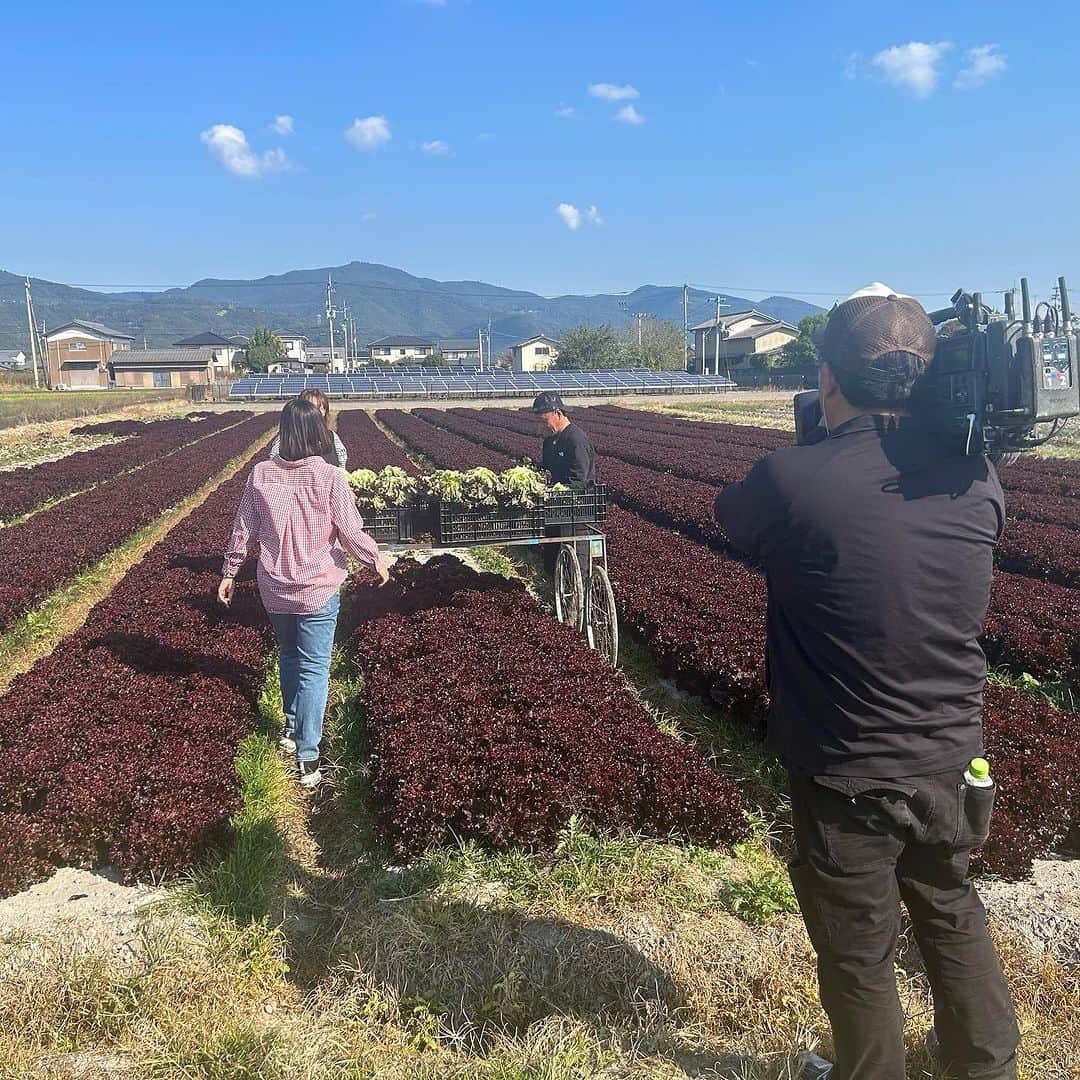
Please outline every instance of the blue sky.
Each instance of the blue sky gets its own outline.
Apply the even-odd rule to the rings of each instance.
[[[1058,273],[1080,272],[1078,81],[1071,46],[1054,58],[1048,36],[1077,40],[1077,4],[1051,3],[1026,14],[1014,4],[959,3],[602,3],[390,0],[305,6],[234,3],[50,5],[49,31],[34,4],[5,12],[6,107],[0,114],[7,164],[0,172],[0,267],[56,280],[102,284],[183,284],[204,276],[254,276],[357,259],[388,263],[426,277],[479,279],[550,294],[625,290],[644,283],[695,283],[753,295],[779,291],[824,302],[877,278],[931,300],[959,286],[996,291],[1026,272],[1043,294]]]

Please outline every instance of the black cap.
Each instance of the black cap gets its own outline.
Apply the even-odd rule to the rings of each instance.
[[[532,407],[535,414],[542,415],[549,412],[557,412],[567,413],[567,409],[558,393],[553,391],[547,391],[539,394],[534,400]]]

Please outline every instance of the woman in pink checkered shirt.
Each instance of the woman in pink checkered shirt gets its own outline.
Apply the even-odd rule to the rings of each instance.
[[[339,590],[347,575],[349,555],[375,570],[382,585],[389,579],[376,543],[366,534],[344,471],[323,459],[334,447],[321,411],[309,401],[298,399],[288,402],[282,412],[279,437],[279,456],[257,464],[250,475],[238,510],[225,559],[218,597],[227,606],[231,601],[235,578],[253,541],[259,541],[258,587],[279,645],[279,670],[286,730],[279,744],[284,751],[296,754],[300,784],[312,788],[320,782],[319,747],[328,692],[330,660],[340,602]]]

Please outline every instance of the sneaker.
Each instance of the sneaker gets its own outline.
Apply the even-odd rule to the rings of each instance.
[[[320,763],[318,759],[298,763],[298,779],[301,786],[310,789],[317,787],[321,782],[323,778],[320,769]]]
[[[823,1080],[832,1074],[834,1065],[813,1052],[806,1051],[798,1054],[794,1061],[794,1070],[792,1074],[794,1080]]]
[[[278,743],[278,747],[281,752],[287,754],[295,754],[296,750],[296,743],[294,739],[287,734],[283,734],[279,739]]]

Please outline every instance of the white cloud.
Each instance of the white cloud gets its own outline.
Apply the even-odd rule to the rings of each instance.
[[[955,88],[963,90],[976,89],[992,78],[1004,72],[1007,68],[1007,57],[999,51],[1001,46],[994,44],[985,44],[968,49],[965,55],[967,64],[958,74],[954,82]]]
[[[593,84],[588,87],[588,93],[592,96],[605,101],[614,103],[635,100],[640,97],[639,91],[630,84],[620,85],[602,82]]]
[[[616,114],[616,118],[620,121],[632,125],[639,125],[645,122],[644,116],[638,112],[634,105],[628,104],[619,109]]]
[[[496,137],[495,134],[491,132],[481,132],[476,137],[478,141],[485,142],[495,141]]]
[[[377,214],[373,211],[363,211],[360,215],[360,222],[369,222],[377,219]]]
[[[570,203],[562,202],[556,208],[556,212],[565,225],[572,231],[578,230],[583,223],[587,222],[595,226],[603,225],[603,220],[596,205],[591,205],[584,211]]]
[[[359,150],[368,151],[376,150],[391,139],[391,131],[385,116],[377,115],[364,118],[355,118],[353,123],[344,133],[345,140]]]
[[[260,178],[264,173],[285,171],[291,167],[283,149],[276,148],[257,155],[251,148],[243,130],[233,125],[216,124],[201,133],[200,138],[224,168],[235,175],[244,178]]]
[[[858,52],[854,52],[849,55],[845,64],[844,77],[849,80],[855,80],[859,77],[862,65],[862,57]]]
[[[580,211],[573,205],[565,202],[558,204],[556,211],[558,215],[566,226],[572,231],[576,231],[580,226],[582,222],[582,216]]]
[[[923,42],[910,42],[903,45],[893,46],[878,53],[873,58],[873,65],[879,69],[886,80],[909,91],[919,98],[928,98],[935,90],[939,76],[938,66],[945,55],[952,47],[950,42],[927,43]]]
[[[436,139],[423,143],[422,146],[423,151],[431,155],[444,156],[448,154],[450,150],[449,144],[445,141],[440,139]]]
[[[573,118],[576,114],[576,109],[572,106],[560,105],[555,111],[555,116],[559,118]]]
[[[291,136],[294,132],[294,120],[292,116],[285,114],[276,116],[270,127],[270,131],[281,136]]]

